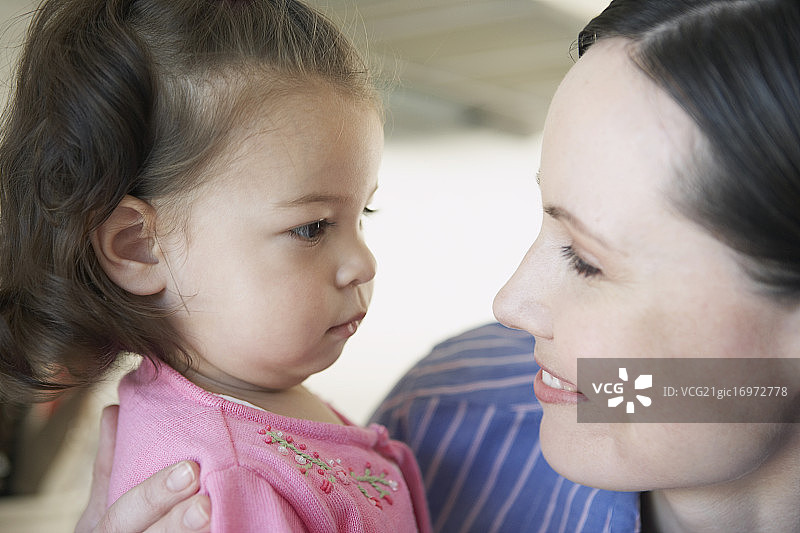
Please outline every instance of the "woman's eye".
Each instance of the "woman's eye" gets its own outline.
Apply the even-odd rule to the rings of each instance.
[[[290,232],[293,237],[306,241],[313,242],[319,241],[325,233],[326,229],[332,225],[331,223],[324,219],[290,229]]]
[[[584,261],[581,257],[577,255],[572,246],[562,246],[562,254],[572,269],[581,276],[588,277],[592,277],[603,273],[600,269]]]
[[[372,208],[368,206],[366,206],[362,211],[362,215],[359,219],[359,228],[363,229],[364,225],[364,220],[377,212],[377,209]]]

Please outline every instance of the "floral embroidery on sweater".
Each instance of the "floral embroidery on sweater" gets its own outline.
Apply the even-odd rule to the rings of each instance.
[[[273,431],[270,426],[257,430],[266,444],[276,445],[279,453],[285,456],[292,456],[301,473],[307,477],[315,475],[319,477],[318,488],[326,494],[330,494],[336,484],[348,485],[352,484],[378,509],[383,509],[382,503],[393,504],[391,493],[398,491],[398,482],[387,478],[389,472],[385,470],[378,474],[372,472],[372,466],[368,461],[364,466],[363,473],[359,474],[351,467],[345,468],[342,464],[341,459],[332,459],[324,460],[317,451],[308,451],[306,444],[295,442],[291,435],[286,435],[280,430]],[[373,489],[375,495],[370,495],[369,487]]]

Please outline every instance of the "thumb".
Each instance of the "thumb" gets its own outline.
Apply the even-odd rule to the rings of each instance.
[[[107,501],[109,484],[114,455],[119,405],[112,405],[104,408],[101,416],[99,445],[97,454],[94,463],[92,484],[89,501],[75,529],[75,533],[90,533],[100,521],[105,513]]]

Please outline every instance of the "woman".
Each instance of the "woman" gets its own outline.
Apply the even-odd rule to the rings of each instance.
[[[648,491],[642,498],[645,531],[794,531],[800,527],[797,485],[800,480],[800,427],[794,424],[576,424],[578,357],[757,357],[790,358],[800,353],[800,41],[800,5],[790,0],[738,1],[617,0],[586,27],[579,39],[580,59],[564,80],[553,100],[545,128],[540,179],[545,216],[542,231],[516,273],[495,299],[495,314],[505,324],[528,331],[536,337],[535,358],[543,369],[534,386],[545,410],[540,431],[543,454],[556,471],[577,482],[605,489]]]
[[[800,427],[793,424],[577,424],[577,357],[756,357],[789,358],[800,354],[800,48],[800,7],[795,0],[615,0],[579,34],[579,59],[556,93],[545,127],[540,178],[545,215],[542,231],[517,271],[495,300],[495,314],[505,323],[536,336],[536,359],[543,369],[534,386],[545,410],[540,443],[546,459],[565,477],[595,487],[640,491],[644,531],[799,531]],[[796,388],[788,399],[796,406]]]

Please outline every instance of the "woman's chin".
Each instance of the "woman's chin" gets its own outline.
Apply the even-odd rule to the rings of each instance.
[[[631,462],[620,456],[620,451],[613,443],[608,431],[609,424],[577,423],[573,407],[572,414],[562,412],[563,408],[545,408],[540,431],[540,438],[542,454],[550,466],[562,476],[576,483],[601,489],[619,491],[646,490],[642,483],[641,476],[630,470]]]

